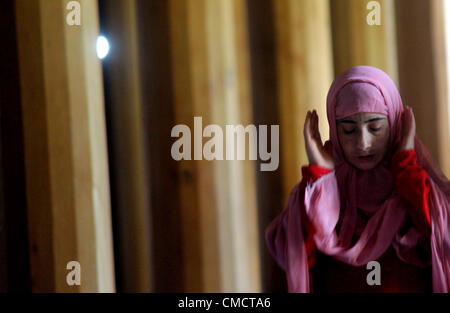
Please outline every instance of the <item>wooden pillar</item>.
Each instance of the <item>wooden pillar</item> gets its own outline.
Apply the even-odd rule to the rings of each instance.
[[[277,40],[276,45],[278,100],[280,116],[281,147],[280,152],[280,158],[283,164],[283,199],[284,205],[292,188],[301,180],[301,166],[308,164],[304,143],[303,130],[305,116],[308,110],[316,109],[319,116],[319,125],[324,143],[328,138],[328,125],[326,113],[326,96],[332,81],[332,61],[329,8],[328,0],[306,0],[302,1],[290,0],[274,1],[276,36]]]
[[[137,27],[138,21],[137,2],[133,0],[128,1],[118,0],[101,1],[102,32],[106,35],[112,46],[111,52],[104,61],[106,104],[109,123],[109,131],[111,170],[111,187],[114,197],[113,208],[115,219],[117,247],[116,252],[118,283],[118,292],[152,292],[151,253],[152,244],[150,240],[151,229],[150,210],[150,188],[148,180],[150,162],[146,159],[141,94],[140,64],[144,61],[139,60],[139,36]]]
[[[213,166],[209,161],[179,161],[179,170],[181,174],[180,181],[181,244],[183,253],[184,281],[184,291],[189,292],[205,292],[206,269],[214,276],[208,279],[216,284],[208,287],[216,290],[220,288],[220,272],[217,243],[218,235],[216,231],[218,220],[216,216],[216,197],[213,182]],[[208,86],[208,71],[207,67],[205,14],[203,1],[192,1],[177,0],[169,2],[169,23],[172,46],[171,54],[172,58],[174,106],[175,124],[186,124],[194,135],[194,116],[201,116],[204,124],[208,124],[210,120],[210,112],[208,106],[209,98],[206,86]],[[208,235],[209,245],[205,244]],[[209,224],[204,227],[206,220]],[[192,145],[192,151],[196,148]]]
[[[221,273],[222,283],[221,290],[225,292],[260,292],[260,266],[258,242],[260,234],[257,223],[258,219],[256,208],[256,182],[255,171],[260,169],[255,167],[255,162],[248,160],[250,154],[246,151],[246,161],[218,161],[214,163],[216,175],[215,180],[219,226],[219,238]],[[221,1],[206,1],[208,49],[211,105],[211,119],[213,123],[221,126],[225,132],[227,125],[241,125],[245,127],[253,123],[252,114],[252,104],[250,92],[250,72],[248,35],[247,24],[247,7],[243,0]],[[246,150],[249,150],[249,141],[246,141]],[[229,146],[224,147],[224,155]]]
[[[154,0],[137,0],[137,17],[140,84],[140,98],[142,102],[142,117],[143,121],[146,161],[149,171],[150,183],[151,232],[152,242],[151,249],[152,277],[153,292],[184,292],[184,279],[183,249],[181,229],[181,217],[179,196],[179,182],[183,174],[178,171],[178,164],[170,155],[172,141],[170,136],[172,127],[175,123],[174,118],[172,74],[171,49],[172,45],[170,37],[169,18],[169,2]]]
[[[403,104],[411,106],[414,110],[417,127],[417,134],[439,163],[444,173],[450,177],[450,159],[448,155],[448,147],[450,146],[449,127],[447,75],[445,47],[443,4],[442,0],[430,1],[413,0],[408,2],[402,1],[396,1],[396,15],[398,31],[399,78]]]
[[[350,68],[357,65],[369,65],[377,67],[385,71],[396,82],[398,82],[397,75],[395,19],[394,5],[393,0],[388,0],[372,1],[373,5],[370,5],[371,1],[365,0],[330,0],[330,8],[332,21],[331,25],[332,33],[334,64],[335,76]],[[376,24],[370,25],[367,20],[369,15],[369,20],[376,21],[376,15],[370,15],[376,13],[379,17],[380,26]]]
[[[103,87],[100,64],[95,50],[98,33],[97,1],[81,0],[81,26],[66,24],[67,0],[48,1],[44,0],[17,0],[16,7],[23,118],[27,191],[28,219],[32,288],[34,292],[115,292],[110,209],[108,166],[103,99]],[[66,267],[69,261],[78,261],[81,266],[81,285],[69,286],[65,280],[69,271]]]
[[[276,53],[276,35],[274,23],[274,0],[247,0],[247,9],[249,28],[249,40],[251,55],[251,71],[253,110],[253,117],[255,125],[279,125],[278,90]],[[263,234],[267,226],[280,211],[285,204],[283,196],[283,183],[281,173],[285,165],[281,161],[278,170],[263,172],[257,170],[257,190],[259,226],[260,230],[259,244],[261,253],[261,268],[262,292],[286,292],[287,284],[283,270],[278,266],[269,253]]]
[[[328,138],[328,126],[326,114],[326,94],[331,83],[333,70],[332,63],[329,6],[328,1],[306,0],[302,1],[290,0],[247,0],[248,8],[251,51],[252,89],[254,116],[256,124],[271,124],[280,125],[280,166],[276,172],[258,172],[258,206],[260,231],[262,235],[268,225],[285,207],[290,190],[301,180],[301,167],[308,164],[303,135],[303,123],[308,110],[315,109],[319,112],[321,133],[324,141]],[[264,292],[286,292],[285,274],[269,254],[264,236],[260,236],[260,242],[262,263],[263,287]]]
[[[241,161],[208,161],[204,160],[180,161],[179,169],[182,174],[180,185],[180,198],[182,217],[182,232],[185,269],[185,291],[220,292],[224,291],[243,292],[259,292],[260,286],[258,238],[254,169],[254,163]],[[248,126],[251,121],[251,108],[250,91],[248,83],[249,70],[245,2],[240,0],[234,1],[214,1],[196,0],[182,1],[172,0],[170,4],[170,18],[175,118],[175,123],[188,125],[194,136],[194,116],[201,117],[203,125],[216,124],[222,127],[225,141],[225,124]]]

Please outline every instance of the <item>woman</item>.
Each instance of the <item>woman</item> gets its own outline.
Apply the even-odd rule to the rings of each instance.
[[[415,122],[411,108],[404,108],[397,88],[387,74],[376,68],[368,66],[358,66],[348,70],[337,77],[331,86],[327,98],[327,115],[330,128],[330,140],[323,145],[318,129],[318,118],[316,112],[308,112],[304,126],[305,145],[310,165],[302,167],[303,179],[290,193],[287,206],[266,229],[266,240],[270,253],[286,272],[289,292],[448,292],[450,287],[450,237],[449,233],[450,195],[450,184],[415,134]],[[365,267],[372,261],[377,261],[381,268],[381,284],[370,285],[366,279],[371,270]]]

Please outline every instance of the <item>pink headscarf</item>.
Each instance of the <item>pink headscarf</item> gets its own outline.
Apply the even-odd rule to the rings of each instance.
[[[347,264],[355,266],[364,266],[371,261],[376,260],[392,245],[401,261],[423,267],[432,265],[433,292],[449,292],[450,284],[450,184],[419,139],[415,136],[415,149],[419,164],[427,171],[431,187],[429,198],[431,224],[431,238],[426,238],[412,225],[405,231],[404,227],[407,214],[406,207],[408,203],[394,192],[394,179],[390,171],[390,162],[401,138],[401,119],[403,108],[401,97],[394,83],[387,74],[379,69],[368,66],[357,66],[348,70],[335,79],[330,88],[327,98],[327,115],[330,128],[330,139],[325,146],[332,149],[335,166],[334,171],[320,178],[315,182],[306,186],[304,197],[304,206],[305,212],[301,213],[301,192],[299,184],[291,191],[286,209],[266,228],[266,241],[271,254],[286,272],[289,292],[310,292],[310,278],[303,229],[305,225],[302,220],[305,215],[315,229],[314,242],[318,250]],[[381,113],[387,115],[390,126],[390,136],[388,150],[384,159],[376,168],[369,170],[360,170],[347,163],[339,143],[336,128],[336,120],[359,112]],[[431,246],[431,259],[422,252]]]

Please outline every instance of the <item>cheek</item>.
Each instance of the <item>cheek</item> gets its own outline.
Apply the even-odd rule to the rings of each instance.
[[[342,134],[339,134],[339,140],[340,144],[345,156],[349,156],[353,154],[353,152],[352,154],[355,145],[351,139],[351,136],[346,136]]]
[[[376,137],[375,145],[381,150],[386,150],[389,140],[389,132],[386,132],[380,136]]]

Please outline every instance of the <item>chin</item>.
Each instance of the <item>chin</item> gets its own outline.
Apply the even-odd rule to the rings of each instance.
[[[352,162],[350,162],[353,166],[361,170],[370,170],[378,166],[380,160],[376,159],[370,162],[361,162],[358,160],[353,159]]]
[[[354,162],[352,162],[352,164],[353,166],[361,170],[370,170],[376,168],[379,164],[380,162],[378,160],[376,161],[368,163]]]
[[[361,170],[370,170],[376,167],[376,165],[372,164],[354,164],[352,165]]]

